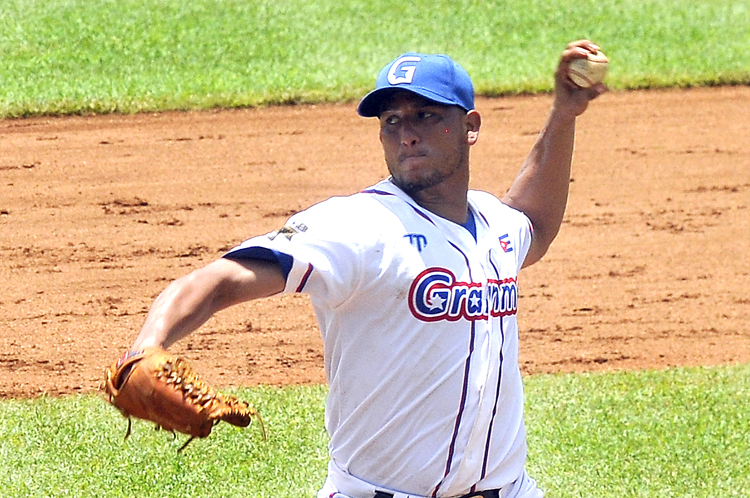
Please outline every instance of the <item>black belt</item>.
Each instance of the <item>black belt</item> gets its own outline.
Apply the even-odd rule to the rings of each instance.
[[[499,498],[499,490],[496,489],[492,490],[479,491],[465,495],[459,498]],[[373,498],[392,498],[395,496],[393,494],[377,490]]]

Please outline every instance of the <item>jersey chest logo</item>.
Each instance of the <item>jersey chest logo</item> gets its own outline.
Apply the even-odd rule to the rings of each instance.
[[[422,251],[428,244],[426,236],[420,234],[414,233],[410,233],[403,236],[408,239],[410,244],[413,246],[421,253]]]
[[[485,288],[481,283],[456,281],[454,274],[448,269],[433,267],[425,270],[418,275],[411,284],[408,297],[410,310],[414,317],[422,321],[431,322],[443,320],[456,321],[460,319],[481,320],[491,317],[502,317],[516,314],[518,298],[517,280],[513,278],[499,280],[489,279]]]

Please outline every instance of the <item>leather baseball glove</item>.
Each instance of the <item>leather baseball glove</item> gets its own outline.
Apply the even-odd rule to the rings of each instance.
[[[220,394],[199,378],[184,359],[172,356],[162,348],[149,348],[144,350],[127,352],[110,366],[106,374],[105,390],[109,396],[109,401],[129,420],[125,439],[131,434],[131,416],[156,423],[157,427],[173,433],[177,431],[191,436],[178,452],[183,450],[195,437],[205,438],[210,434],[213,426],[222,421],[241,427],[249,426],[253,417],[257,419],[265,440],[265,432],[260,414],[248,404],[230,396]]]

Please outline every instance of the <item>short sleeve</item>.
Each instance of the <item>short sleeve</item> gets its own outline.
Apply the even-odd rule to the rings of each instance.
[[[332,307],[336,307],[347,299],[355,290],[361,279],[364,246],[361,232],[350,218],[353,209],[350,198],[337,197],[330,199],[292,216],[282,228],[267,234],[250,238],[223,256],[230,259],[253,258],[276,261],[286,276],[285,293],[304,292]]]

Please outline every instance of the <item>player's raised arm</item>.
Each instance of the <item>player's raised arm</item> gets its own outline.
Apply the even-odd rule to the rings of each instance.
[[[133,345],[133,350],[154,346],[167,347],[198,328],[215,313],[234,304],[277,294],[284,289],[285,279],[281,270],[277,264],[253,259],[235,260],[222,258],[208,265],[174,281],[157,297],[150,310],[139,335]]]
[[[534,238],[523,266],[528,266],[541,259],[556,236],[561,225],[567,201],[575,133],[576,118],[586,110],[589,102],[606,91],[606,87],[599,82],[588,88],[581,88],[570,80],[568,72],[570,62],[597,52],[598,46],[586,40],[570,43],[562,54],[555,75],[555,99],[546,122],[518,175],[504,198],[503,202],[525,213],[531,221],[534,228]]]

